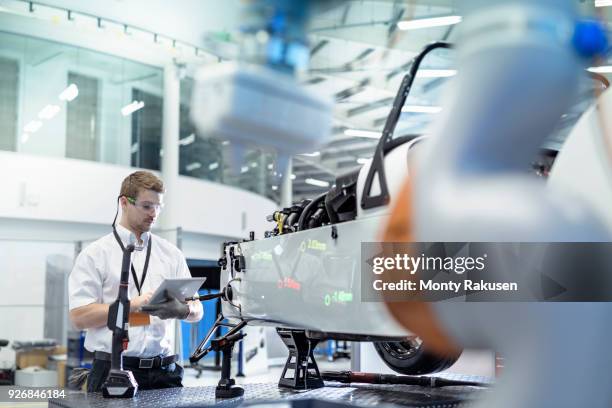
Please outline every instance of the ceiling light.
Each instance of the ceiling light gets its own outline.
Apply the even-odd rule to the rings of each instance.
[[[59,94],[59,98],[60,100],[69,102],[76,98],[78,96],[79,92],[77,85],[76,86],[73,82]]]
[[[222,142],[222,145],[225,146],[229,144],[229,141],[226,140]]]
[[[612,73],[612,66],[599,66],[595,67],[590,67],[587,69],[589,72],[603,74],[607,74]],[[611,1],[612,3],[612,0],[610,0]]]
[[[457,70],[451,69],[422,69],[417,71],[416,78],[443,78],[455,76],[457,74]]]
[[[249,167],[248,166],[244,166],[242,167],[241,168],[241,173],[246,173],[249,169]]]
[[[202,167],[200,162],[194,162],[186,165],[186,170],[190,172],[198,169]]]
[[[409,30],[443,26],[452,25],[459,23],[463,20],[461,16],[453,15],[455,16],[448,16],[428,18],[410,20],[400,21],[397,23],[397,27],[401,30]]]
[[[255,162],[253,162],[249,165],[253,168],[255,168],[259,165]]]
[[[180,146],[186,146],[195,142],[195,134],[193,133],[188,136],[179,140],[179,142],[178,142]]]
[[[320,155],[320,152],[318,151],[314,151],[316,152],[308,153],[303,153],[300,155],[311,157],[316,157]]]
[[[42,126],[43,123],[40,121],[34,120],[27,123],[24,127],[24,132],[30,133],[34,133],[39,130]]]
[[[47,105],[39,112],[38,116],[40,119],[44,119],[48,120],[53,118],[60,110],[60,107],[56,105]]]
[[[278,188],[278,186],[274,185],[271,186],[272,190],[276,191]]]
[[[414,105],[406,105],[402,107],[401,112],[418,113],[428,113],[433,114],[441,112],[442,108],[438,106],[434,106]]]
[[[595,3],[595,7],[603,7],[612,6],[612,0],[595,0],[594,5]]]
[[[290,178],[292,179],[290,180],[295,180],[296,179],[296,175],[295,174],[291,174]]]
[[[127,116],[143,108],[145,105],[143,101],[134,101],[120,109],[123,116]]]
[[[322,187],[329,187],[329,182],[321,180],[311,178],[307,178],[306,180],[305,178],[305,183],[308,184],[315,186]]]
[[[358,164],[362,164],[362,165],[367,163],[371,160],[367,158],[359,158],[356,160]]]
[[[219,166],[218,162],[214,162],[210,164],[209,163],[208,169],[210,170],[214,170],[218,168]]]
[[[269,164],[268,164],[267,168],[270,170],[274,169],[273,168],[273,164],[271,163]]]
[[[365,130],[351,129],[346,129],[343,133],[347,136],[357,137],[370,138],[378,139],[381,136],[381,132]]]

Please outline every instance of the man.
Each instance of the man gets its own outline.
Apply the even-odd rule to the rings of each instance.
[[[124,368],[132,371],[140,389],[182,387],[183,368],[176,363],[176,356],[172,355],[171,340],[174,335],[171,319],[181,319],[191,322],[199,321],[204,313],[200,302],[184,302],[170,296],[164,304],[146,306],[156,288],[167,278],[187,278],[191,277],[184,257],[178,248],[162,238],[150,232],[163,205],[164,183],[154,174],[144,171],[137,171],[123,180],[118,201],[122,211],[118,226],[113,221],[113,232],[87,246],[78,256],[69,279],[69,298],[70,318],[75,328],[86,329],[85,348],[95,353],[93,366],[88,379],[88,392],[99,392],[109,372],[112,334],[107,325],[109,306],[117,298],[123,252],[122,248],[130,242],[130,235],[134,235],[138,246],[145,249],[132,252],[132,269],[129,281],[130,310],[129,345],[123,356]],[[148,313],[133,314],[144,308]]]

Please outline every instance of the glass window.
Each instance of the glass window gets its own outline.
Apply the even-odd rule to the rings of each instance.
[[[99,124],[98,110],[99,80],[95,78],[70,72],[68,72],[68,82],[70,89],[78,89],[78,98],[76,98],[67,105],[66,124],[66,157],[93,161],[98,159],[99,129],[98,122]]]
[[[44,40],[14,34],[0,33],[0,149],[56,157],[65,157],[116,164],[127,166],[131,165],[158,170],[160,166],[161,128],[163,84],[162,69],[97,52]],[[135,100],[144,102],[144,106],[133,109]],[[134,152],[133,138],[138,142],[135,148],[144,150]]]
[[[0,150],[55,157],[63,157],[157,170],[161,170],[163,99],[163,69],[98,52],[42,39],[0,32]],[[192,78],[186,77],[181,80],[180,109],[179,174],[230,185],[244,189],[278,200],[281,179],[274,167],[274,155],[248,146],[244,162],[233,169],[230,164],[231,145],[226,141],[207,135],[198,135],[190,119],[191,96],[194,85]]]
[[[19,64],[17,60],[9,58],[0,57],[0,150],[7,150],[12,151],[16,150],[17,124],[17,111],[18,95],[19,73]]]
[[[229,141],[224,141],[209,135],[198,135],[189,117],[191,108],[191,95],[194,88],[194,82],[192,78],[186,77],[181,80],[180,91],[181,106],[180,111],[180,159],[179,170],[180,174],[206,180],[227,184],[265,196],[278,202],[280,194],[280,176],[275,167],[275,154],[257,148],[247,147],[243,160],[234,167],[231,163],[231,145]]]
[[[161,162],[160,158],[162,134],[162,113],[163,109],[161,97],[134,87],[132,91],[133,98],[131,103],[141,107],[131,115],[132,133],[132,151],[131,165],[135,167],[139,167],[156,170],[161,170]]]

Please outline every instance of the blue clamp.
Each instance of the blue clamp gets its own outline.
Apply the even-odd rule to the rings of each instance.
[[[603,56],[608,51],[608,42],[606,30],[600,21],[592,20],[584,20],[578,22],[575,27],[574,33],[572,39],[572,44],[579,55],[586,58],[592,58],[598,56]]]

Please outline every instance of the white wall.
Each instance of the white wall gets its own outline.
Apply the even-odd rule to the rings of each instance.
[[[0,338],[12,340],[37,340],[43,338],[44,320],[45,284],[46,261],[49,254],[59,254],[73,258],[74,250],[74,244],[67,242],[57,242],[6,240],[0,240],[0,305],[0,329]],[[14,352],[9,348],[3,348],[0,352],[0,366],[7,361],[14,361]]]
[[[216,260],[221,256],[221,246],[223,242],[232,240],[232,237],[208,235],[185,232],[182,236],[182,242],[181,249],[186,258]]]
[[[11,175],[3,180],[3,198],[0,202],[0,217],[108,225],[114,216],[116,199],[121,181],[135,169],[132,168],[78,160],[41,157],[9,152],[0,152],[0,174]],[[249,231],[253,230],[260,236],[267,227],[265,217],[277,207],[271,200],[250,192],[219,184],[180,176],[177,190],[167,192],[179,196],[177,209],[179,224],[186,232],[229,237],[247,237]],[[246,222],[242,224],[243,215]]]

